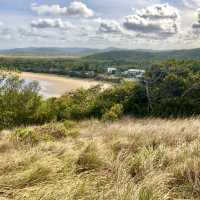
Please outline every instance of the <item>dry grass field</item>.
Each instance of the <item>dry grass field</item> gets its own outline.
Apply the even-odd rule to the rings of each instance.
[[[10,131],[4,131],[0,133],[0,200],[7,200],[11,199],[18,200],[127,200],[171,200],[175,199],[179,200],[187,199],[196,200],[200,199],[200,118],[170,120],[158,119],[139,119],[125,118],[117,122],[107,123],[94,120],[74,123],[76,122],[65,121],[64,123],[48,124],[38,127],[33,127],[21,128]]]

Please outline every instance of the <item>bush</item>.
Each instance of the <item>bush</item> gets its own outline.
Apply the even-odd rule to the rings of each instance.
[[[37,145],[39,142],[44,141],[52,141],[61,139],[67,137],[67,131],[64,126],[65,125],[60,124],[56,124],[50,123],[52,124],[47,124],[40,127],[30,128],[20,128],[15,130],[13,134],[12,133],[11,139],[14,143],[19,144],[17,143],[28,145]]]
[[[123,105],[119,104],[115,104],[115,105],[111,107],[111,109],[104,114],[102,118],[104,121],[115,121],[121,118],[123,114]]]
[[[26,145],[28,144],[30,145],[34,145],[38,144],[41,139],[37,132],[32,128],[21,128],[17,129],[12,135],[11,138],[14,143],[18,144],[18,143]]]
[[[53,123],[49,123],[51,124],[47,124],[43,126],[36,128],[36,132],[37,130],[38,134],[42,134],[48,136],[46,137],[50,139],[51,140],[58,140],[66,137],[67,135],[67,131],[64,125],[60,123],[57,124]]]
[[[70,129],[76,126],[76,122],[69,120],[65,120],[63,123],[66,129]]]
[[[22,80],[16,74],[10,73],[5,74],[1,72],[0,73],[0,114],[1,112],[0,119],[0,129],[8,128],[12,128],[16,126],[32,124],[35,122],[35,115],[39,106],[40,106],[42,100],[38,93],[39,88],[37,83],[34,82],[27,84]]]

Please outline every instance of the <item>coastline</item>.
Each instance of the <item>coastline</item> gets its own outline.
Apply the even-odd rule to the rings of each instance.
[[[48,74],[38,73],[26,72],[22,72],[21,74],[20,72],[20,77],[26,80],[31,81],[37,81],[39,84],[41,88],[40,94],[47,98],[50,97],[58,97],[62,95],[67,92],[68,92],[81,88],[88,89],[93,86],[100,84],[103,85],[103,88],[107,88],[111,85],[109,84],[104,82],[92,80],[90,79],[83,79],[68,77],[60,75]]]
[[[82,78],[72,77],[65,75],[47,73],[43,73],[29,72],[20,72],[20,75],[25,76],[27,76],[28,78],[28,76],[36,78],[34,77],[37,77],[46,78],[50,80],[50,79],[63,80],[74,80],[86,82],[101,83],[105,83],[107,82],[93,80],[93,79],[86,78]]]

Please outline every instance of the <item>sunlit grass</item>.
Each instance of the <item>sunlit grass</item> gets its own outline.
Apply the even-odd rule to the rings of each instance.
[[[183,199],[200,199],[200,119],[196,118],[171,120],[153,119],[138,119],[126,118],[120,121],[112,123],[106,123],[94,120],[81,122],[72,122],[67,121],[63,123],[53,124],[49,124],[39,127],[28,127],[0,133],[0,199],[32,199],[37,200],[41,199],[48,200],[75,200],[91,200],[99,199],[102,200],[160,200]]]

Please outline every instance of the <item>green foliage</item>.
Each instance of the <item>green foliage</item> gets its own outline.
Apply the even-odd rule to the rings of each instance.
[[[199,98],[200,94],[199,90],[200,88],[200,67],[197,71],[197,66],[193,68],[190,66],[186,67],[188,64],[176,62],[177,61],[169,61],[161,65],[152,66],[152,68],[148,71],[146,79],[148,84],[149,98],[149,103],[151,107],[150,114],[153,115],[167,117],[171,116],[174,117],[181,117],[195,115],[199,114],[200,112],[199,108],[200,106]]]
[[[1,112],[0,119],[0,129],[16,126],[24,124],[25,125],[29,124],[34,123],[35,119],[35,114],[42,101],[40,96],[38,94],[38,87],[37,83],[35,83],[25,84],[23,80],[20,80],[18,76],[16,75],[6,73],[2,73],[2,75],[0,71],[0,114]]]
[[[115,105],[111,107],[111,109],[106,112],[103,116],[104,117],[102,117],[104,121],[115,121],[121,118],[123,114],[123,105],[119,104],[115,104]]]
[[[66,94],[61,97],[44,100],[38,94],[39,86],[35,83],[26,84],[19,77],[10,73],[6,74],[4,73],[0,74],[0,129],[11,128],[23,125],[44,124],[52,121],[79,120],[95,118],[113,121],[119,119],[124,114],[140,117],[152,116],[155,117],[186,117],[200,114],[200,63],[197,61],[182,61],[170,60],[162,63],[151,66],[143,79],[137,82],[123,82],[103,90],[100,85],[89,89],[79,89]],[[67,129],[74,126],[69,122],[64,122]]]
[[[11,139],[15,144],[21,144],[28,145],[26,144],[33,145],[37,145],[39,142],[44,141],[53,141],[62,139],[68,136],[67,130],[66,129],[63,124],[57,124],[49,123],[51,124],[47,124],[40,127],[32,128],[19,128],[12,134]],[[69,136],[71,136],[70,133]],[[74,134],[75,136],[75,133]]]
[[[20,128],[18,129],[13,133],[11,137],[12,141],[16,144],[23,144],[27,145],[25,144],[35,145],[39,143],[41,139],[41,136],[39,135],[38,134],[34,129],[30,128]]]
[[[58,120],[57,119],[57,110],[55,106],[56,106],[54,102],[55,102],[55,99],[48,99],[45,101],[41,101],[41,102],[36,111],[34,117],[36,123],[43,124],[49,122]]]
[[[76,122],[69,120],[65,120],[63,123],[66,129],[70,129],[76,126]]]
[[[69,120],[73,119],[78,120],[91,117],[94,113],[93,110],[95,106],[95,101],[97,97],[100,92],[100,86],[96,86],[87,90],[83,89],[81,89],[77,90],[63,96],[55,101],[55,107],[57,107],[57,119],[61,120],[64,119],[69,119]]]

